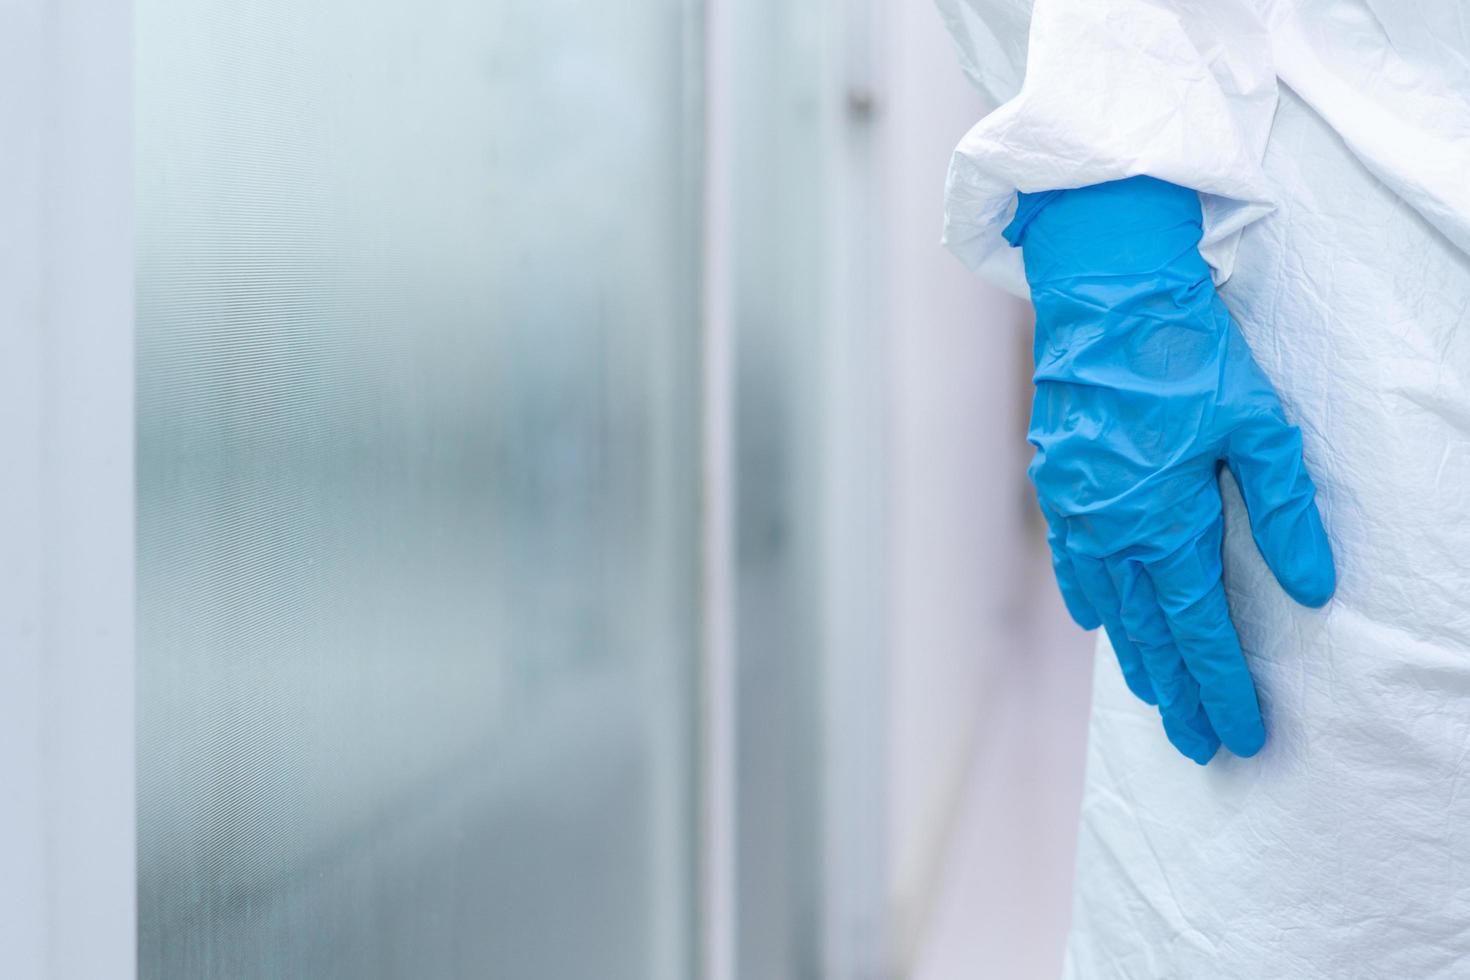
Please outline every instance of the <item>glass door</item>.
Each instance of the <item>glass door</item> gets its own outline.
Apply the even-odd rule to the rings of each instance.
[[[687,0],[476,2],[136,0],[139,976],[146,978],[461,978],[677,980],[695,971],[699,460],[700,36]]]

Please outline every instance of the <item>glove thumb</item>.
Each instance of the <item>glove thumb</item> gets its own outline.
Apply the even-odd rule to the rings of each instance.
[[[1315,489],[1304,464],[1300,431],[1275,413],[1256,417],[1232,434],[1228,462],[1244,497],[1255,542],[1281,586],[1296,601],[1311,608],[1324,605],[1335,591],[1336,577],[1331,547],[1315,502]]]

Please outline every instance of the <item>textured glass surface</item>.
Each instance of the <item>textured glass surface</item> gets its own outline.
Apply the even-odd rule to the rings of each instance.
[[[886,284],[894,272],[875,245],[891,200],[875,175],[882,168],[872,120],[883,117],[868,86],[875,42],[872,4],[833,4],[812,0],[743,0],[733,5],[731,207],[737,504],[735,961],[739,980],[844,980],[885,975],[886,858],[881,850],[886,754],[884,631],[886,588],[883,434],[888,425],[883,314]]]
[[[736,972],[740,980],[815,980],[823,976],[823,865],[829,847],[823,833],[822,539],[822,386],[828,373],[820,359],[828,312],[822,297],[832,266],[826,189],[836,172],[825,142],[830,121],[824,90],[824,42],[840,18],[812,0],[750,0],[735,5],[734,161],[732,166],[738,511],[737,712]]]
[[[682,0],[351,0],[137,0],[140,975],[145,978],[684,978],[693,972],[697,462],[697,31]]]

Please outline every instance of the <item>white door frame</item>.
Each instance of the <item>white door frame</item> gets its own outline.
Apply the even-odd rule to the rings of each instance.
[[[0,449],[5,465],[0,480],[0,974],[20,980],[128,980],[135,975],[134,628],[132,5],[124,0],[0,0]]]

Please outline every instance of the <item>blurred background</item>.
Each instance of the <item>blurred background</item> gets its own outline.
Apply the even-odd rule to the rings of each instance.
[[[134,0],[132,45],[136,367],[137,966],[143,978],[514,978],[556,980],[1057,977],[1061,966],[1086,724],[1092,644],[1061,612],[1028,486],[1029,308],[972,278],[938,243],[949,150],[983,113],[931,5],[854,0],[424,0],[412,5],[371,0]]]

